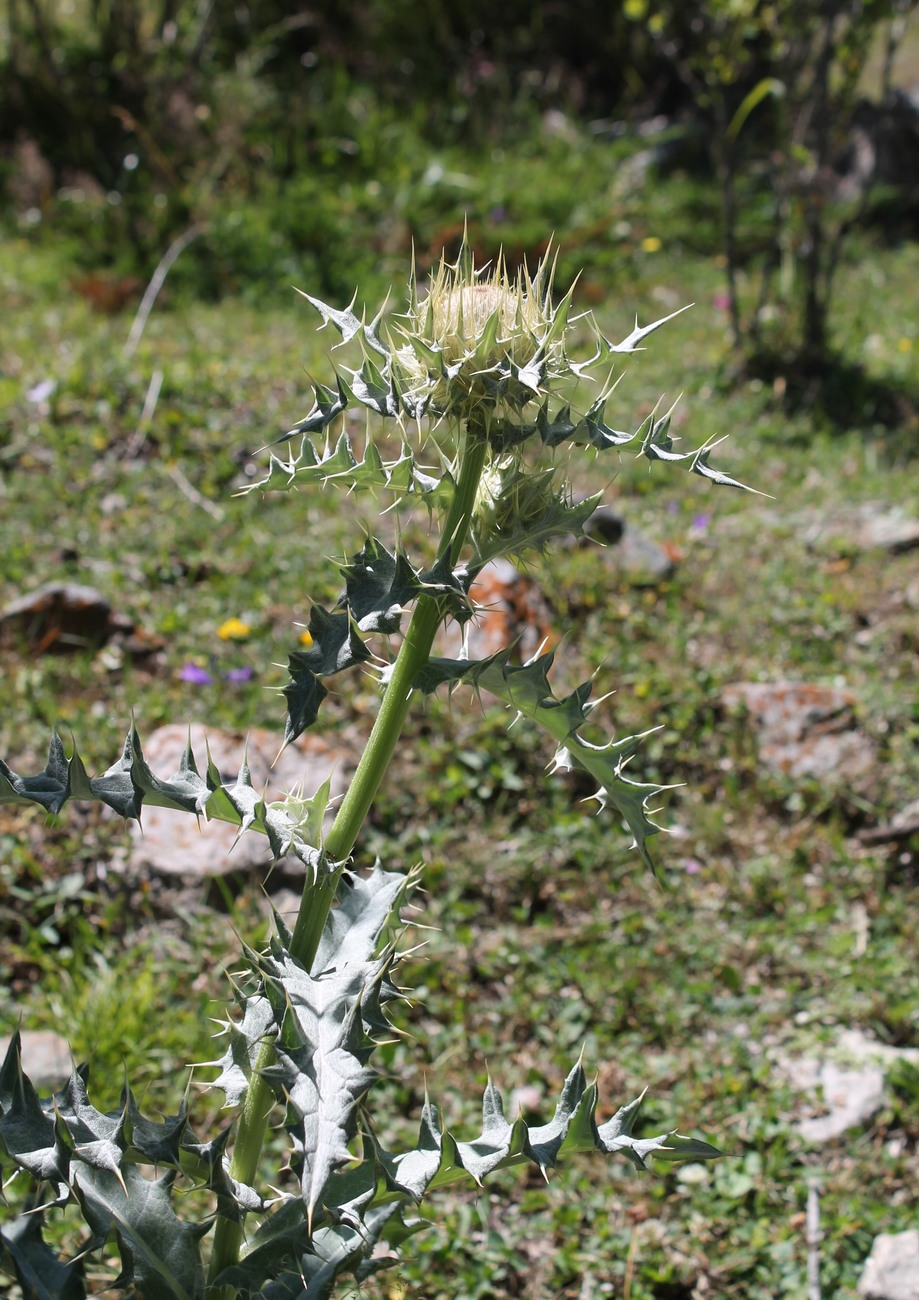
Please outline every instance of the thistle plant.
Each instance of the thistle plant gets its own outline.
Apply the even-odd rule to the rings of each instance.
[[[412,272],[405,314],[371,319],[309,299],[344,350],[330,386],[315,386],[312,407],[270,456],[258,492],[310,487],[368,493],[385,508],[424,509],[430,517],[437,548],[428,567],[371,535],[343,567],[344,590],[334,609],[313,605],[304,646],[290,655],[285,740],[290,742],[317,721],[330,677],[357,665],[379,677],[380,706],[350,786],[329,825],[329,786],[270,803],[254,788],[246,768],[229,784],[188,749],[178,772],[165,779],[151,772],[133,727],[115,764],[95,778],[54,734],[43,772],[21,777],[0,761],[0,802],[34,803],[57,815],[69,799],[101,801],[126,818],[139,818],[145,803],[227,821],[266,838],[276,858],[292,853],[305,864],[305,885],[292,931],[278,915],[263,946],[245,947],[214,1081],[234,1118],[207,1141],[192,1131],[184,1103],[165,1120],[144,1117],[127,1085],[117,1112],[100,1112],[90,1101],[87,1067],[80,1067],[56,1096],[40,1099],[22,1068],[18,1036],[0,1070],[0,1154],[4,1170],[30,1182],[28,1209],[2,1229],[2,1260],[29,1299],[75,1300],[87,1294],[82,1260],[114,1242],[122,1264],[113,1291],[154,1300],[322,1300],[346,1277],[359,1281],[392,1262],[402,1243],[422,1225],[412,1212],[421,1200],[458,1178],[480,1182],[497,1168],[529,1163],[547,1173],[568,1153],[584,1150],[622,1156],[641,1169],[648,1160],[710,1159],[716,1148],[676,1132],[638,1138],[639,1097],[599,1123],[597,1090],[577,1061],[564,1082],[551,1120],[538,1126],[506,1113],[498,1087],[489,1082],[483,1095],[481,1132],[468,1141],[448,1131],[434,1102],[425,1101],[414,1148],[388,1151],[370,1119],[371,1058],[397,998],[403,910],[421,878],[353,858],[359,835],[395,752],[411,705],[433,692],[468,686],[544,729],[558,745],[551,770],[583,769],[595,782],[600,813],[624,823],[638,853],[650,867],[651,803],[662,788],[626,774],[641,737],[591,741],[583,734],[593,706],[590,681],[559,697],[551,686],[552,652],[518,663],[510,646],[483,660],[433,654],[437,630],[452,619],[466,629],[477,615],[471,586],[484,565],[499,556],[516,559],[561,537],[581,534],[600,497],[576,500],[564,476],[572,447],[600,452],[632,446],[651,461],[676,462],[718,485],[743,486],[709,464],[711,446],[677,452],[669,435],[669,414],[651,413],[634,433],[620,432],[605,419],[616,360],[631,353],[670,316],[610,343],[590,316],[571,318],[572,294],[555,296],[551,262],[511,279],[502,263],[481,273],[464,247],[456,264],[443,263],[425,289]],[[88,1231],[75,1259],[61,1259],[44,1237],[56,1211],[70,1204],[81,1210]],[[271,1120],[284,1113],[287,1155],[271,1169],[263,1149]],[[575,361],[568,350],[575,333],[591,339],[591,356]],[[369,414],[360,451],[348,417],[362,408]]]

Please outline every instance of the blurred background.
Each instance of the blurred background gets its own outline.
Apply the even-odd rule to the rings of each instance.
[[[723,259],[732,343],[762,358],[790,349],[818,369],[827,360],[829,312],[842,248],[853,230],[870,226],[892,239],[915,234],[919,210],[919,36],[911,0],[709,0],[693,7],[665,0],[490,5],[483,0],[360,0],[299,6],[264,0],[8,0],[0,42],[0,162],[5,219],[14,228],[72,241],[74,286],[102,310],[137,295],[171,242],[186,233],[191,245],[171,273],[171,292],[275,298],[292,279],[334,299],[390,282],[414,249],[421,265],[456,246],[466,219],[482,257],[503,248],[511,262],[540,253],[553,232],[561,247],[562,274],[585,273],[585,296],[604,294],[627,274],[631,255],[664,239]]]

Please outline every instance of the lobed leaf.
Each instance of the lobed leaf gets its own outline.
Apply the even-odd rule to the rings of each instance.
[[[367,881],[354,880],[343,894],[342,906],[331,913],[314,964],[315,975],[303,967],[276,937],[266,952],[253,957],[279,1031],[275,1046],[276,1063],[263,1073],[279,1087],[288,1107],[289,1121],[308,1221],[312,1221],[332,1172],[350,1160],[348,1145],[356,1133],[357,1105],[375,1077],[368,1064],[378,1033],[387,1026],[382,1004],[395,994],[387,979],[396,956],[391,946],[374,958],[381,934],[392,921],[415,878],[376,869]]]
[[[337,869],[325,859],[320,847],[304,840],[303,829],[315,829],[315,820],[290,815],[281,804],[266,805],[263,796],[253,787],[248,767],[244,761],[236,781],[225,783],[210,759],[202,779],[189,746],[177,773],[167,781],[155,776],[145,762],[138,734],[133,727],[126,737],[120,759],[100,777],[90,778],[76,749],[68,759],[60,735],[52,732],[47,763],[42,772],[29,778],[17,774],[0,758],[0,803],[34,803],[56,816],[70,799],[101,802],[126,818],[140,820],[144,804],[170,808],[235,824],[242,831],[251,829],[265,834],[276,860],[292,852],[314,873]]]
[[[172,1208],[170,1192],[176,1176],[173,1170],[154,1180],[145,1178],[135,1165],[125,1165],[118,1174],[95,1167],[81,1166],[76,1171],[73,1187],[86,1221],[93,1233],[93,1244],[100,1246],[112,1238],[117,1243],[122,1263],[122,1272],[114,1287],[124,1287],[133,1284],[141,1294],[161,1300],[199,1300],[204,1294],[204,1273],[198,1248],[198,1240],[209,1228],[208,1224],[192,1226],[179,1220]]]
[[[428,507],[446,507],[452,499],[455,482],[447,469],[436,475],[421,467],[407,442],[403,442],[398,455],[393,459],[385,461],[371,439],[366,439],[362,459],[357,458],[350,435],[342,431],[334,446],[319,448],[304,432],[298,451],[287,459],[271,453],[266,477],[246,487],[242,491],[288,490],[294,486],[335,486],[348,491],[391,492],[398,497],[419,495]],[[298,432],[296,427],[287,437],[292,437]],[[343,391],[345,381],[338,380]]]
[[[661,829],[647,817],[647,802],[667,787],[629,780],[623,773],[642,736],[632,736],[595,746],[578,733],[589,718],[592,684],[588,681],[560,700],[555,696],[547,677],[554,660],[554,652],[546,653],[524,665],[511,664],[509,648],[487,659],[476,661],[432,658],[416,678],[416,688],[427,694],[445,684],[452,688],[462,683],[496,696],[519,715],[530,718],[560,743],[551,770],[562,771],[577,766],[590,773],[600,784],[596,796],[602,806],[613,805],[625,821],[645,864],[654,870],[646,840]]]

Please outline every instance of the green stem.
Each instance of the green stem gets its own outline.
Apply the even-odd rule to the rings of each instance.
[[[415,678],[429,659],[434,637],[445,615],[439,600],[431,596],[419,597],[365,749],[323,847],[329,860],[340,864],[337,869],[316,879],[305,887],[289,951],[308,970],[312,965],[344,864],[349,858],[396,748],[408,713]],[[230,1170],[231,1177],[250,1186],[254,1181],[275,1097],[262,1072],[272,1063],[273,1049],[267,1041],[260,1050],[241,1114]],[[438,560],[448,555],[451,565],[457,563],[468,533],[489,443],[483,435],[466,436],[458,478],[438,552]],[[243,1224],[224,1218],[218,1218],[209,1275],[211,1280],[238,1261],[243,1239]],[[208,1300],[234,1300],[235,1288],[210,1288]]]

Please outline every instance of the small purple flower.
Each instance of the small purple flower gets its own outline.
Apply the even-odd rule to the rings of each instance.
[[[691,530],[697,533],[705,533],[711,522],[711,515],[703,513],[695,516],[692,521]]]
[[[26,400],[33,404],[39,405],[47,402],[54,393],[57,387],[57,382],[52,379],[44,379],[26,391]]]
[[[213,683],[213,677],[207,670],[192,662],[187,662],[180,671],[179,676],[180,680],[196,685],[206,685]]]
[[[718,293],[713,296],[712,303],[716,310],[727,311],[730,307],[731,300],[728,293]]]
[[[696,858],[687,858],[683,864],[686,875],[697,875],[701,873],[703,869],[701,864]]]
[[[223,680],[229,683],[236,684],[244,683],[252,679],[254,672],[253,668],[249,666],[244,666],[229,670],[223,674]]]

